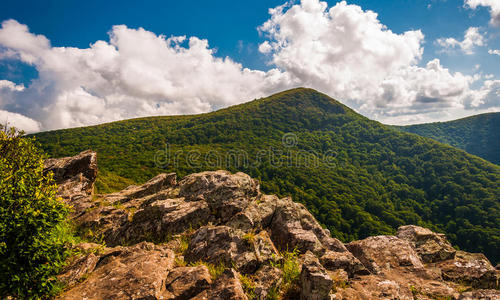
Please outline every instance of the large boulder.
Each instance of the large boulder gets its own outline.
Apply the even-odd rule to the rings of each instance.
[[[233,269],[226,269],[222,275],[216,280],[204,298],[204,299],[217,300],[224,300],[228,299],[237,300],[249,300],[245,293],[242,286],[240,281],[238,272]]]
[[[499,281],[500,273],[495,269],[484,255],[479,253],[469,253],[461,251],[458,251],[453,259],[436,263],[436,266],[441,270],[443,279],[445,280],[452,281],[457,283],[470,285],[475,288],[492,289],[499,288]]]
[[[407,225],[399,228],[397,232],[397,237],[409,241],[421,258],[423,262],[429,263],[430,262],[436,262],[451,259],[455,256],[456,251],[447,240],[444,234],[435,233],[426,228],[412,225]]]
[[[274,215],[277,206],[280,202],[279,198],[274,195],[267,195],[261,194],[253,201],[242,211],[233,216],[226,224],[228,226],[245,231],[252,231],[266,229],[271,225],[271,221]]]
[[[166,299],[176,299],[180,300],[185,299],[190,299],[208,288],[212,282],[208,268],[203,265],[193,267],[181,267],[173,269],[168,275],[166,279],[165,284],[167,291]]]
[[[155,195],[156,197],[161,196],[160,192],[168,188],[175,187],[177,182],[176,179],[177,177],[175,173],[171,173],[167,174],[163,173],[156,176],[145,183],[141,185],[132,185],[119,192],[114,193],[106,195],[103,199],[104,201],[109,202],[113,204],[123,204],[131,201],[137,199],[141,199],[140,204],[150,199],[151,197],[147,199],[142,199],[148,196]]]
[[[334,271],[340,269],[345,270],[350,278],[357,276],[366,275],[371,274],[358,259],[351,253],[347,251],[345,252],[339,252],[327,251],[324,255],[320,257],[320,262],[326,269],[330,271]]]
[[[271,294],[275,294],[279,293],[280,288],[282,284],[282,278],[283,272],[279,268],[273,267],[269,265],[265,265],[255,273],[255,294],[257,299],[262,300],[269,299],[271,298]]]
[[[280,200],[277,204],[275,210],[270,226],[272,240],[279,248],[284,250],[297,248],[302,253],[309,251],[319,255],[324,253],[327,250],[338,251],[342,252],[347,251],[344,245],[338,240],[331,237],[328,231],[323,228],[302,204],[293,202],[290,197]]]
[[[318,258],[311,252],[309,251],[305,253],[303,260],[302,269],[300,276],[300,281],[301,291],[300,298],[304,300],[321,300],[328,299],[334,283],[323,266],[319,263]]]
[[[187,202],[182,198],[174,198],[176,199],[157,200],[144,208],[137,211],[133,216],[132,220],[123,231],[123,235],[129,241],[136,242],[147,238],[159,241],[163,241],[169,238],[171,235],[181,233],[188,229],[196,229],[202,225],[206,224],[212,220],[210,209],[205,201],[197,201]]]
[[[73,215],[79,215],[89,207],[91,203],[95,181],[97,176],[97,153],[90,150],[82,152],[76,156],[52,159],[47,159],[44,163],[44,173],[52,172],[55,180],[58,186],[58,191],[57,195],[63,199],[67,203],[73,207]]]
[[[164,297],[165,291],[164,281],[168,273],[174,267],[174,252],[168,249],[149,243],[141,243],[131,247],[119,247],[110,249],[100,256],[97,264],[83,284],[79,284],[60,295],[59,299],[86,299],[90,300],[105,299],[160,299]]]
[[[408,241],[392,236],[374,236],[358,241],[352,242],[346,245],[347,249],[371,272],[377,274],[386,269],[404,267],[412,269],[423,269],[424,267],[420,258]]]
[[[181,233],[186,230],[191,228],[195,229],[213,220],[209,206],[204,200],[187,202],[184,198],[178,198],[178,190],[175,184],[175,174],[161,174],[140,186],[131,186],[121,192],[104,196],[93,202],[89,208],[74,220],[81,232],[91,231],[94,236],[105,241],[107,245],[112,246],[123,244],[131,244],[146,240],[151,241],[165,241],[175,234]]]
[[[73,286],[92,272],[93,272],[99,260],[99,256],[94,253],[90,253],[83,256],[74,258],[72,262],[65,266],[57,278],[62,283],[67,287]]]
[[[462,294],[458,297],[458,300],[478,300],[476,299],[485,300],[495,300],[500,299],[500,290],[487,289],[487,290],[482,289],[482,290],[469,291]]]
[[[266,232],[262,232],[258,234],[246,234],[243,232],[227,226],[204,226],[197,230],[192,236],[187,250],[185,254],[185,260],[189,262],[206,261],[216,265],[221,264],[228,266],[234,266],[240,271],[246,273],[253,273],[264,263],[273,260],[279,256],[278,253]]]
[[[205,200],[211,209],[222,222],[226,222],[237,213],[242,211],[248,206],[249,202],[259,194],[259,183],[246,174],[240,172],[233,174],[227,171],[210,171],[189,175],[182,179],[179,184],[180,188],[180,197],[184,197],[189,201]]]

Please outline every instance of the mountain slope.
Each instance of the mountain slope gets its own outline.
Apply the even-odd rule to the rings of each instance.
[[[468,154],[463,151],[416,135],[400,132],[359,115],[350,109],[325,95],[310,89],[301,88],[280,93],[272,96],[207,114],[189,116],[157,117],[128,120],[95,126],[40,133],[36,135],[43,148],[53,157],[73,155],[85,149],[92,149],[98,152],[100,164],[97,186],[99,193],[117,190],[132,182],[143,182],[160,172],[176,171],[180,176],[205,170],[225,169],[244,172],[260,180],[263,191],[280,195],[292,195],[295,200],[304,203],[317,219],[328,228],[335,237],[347,241],[378,234],[393,234],[399,225],[416,224],[445,232],[453,243],[466,250],[485,253],[494,263],[500,261],[500,184],[500,167]]]
[[[447,122],[441,122],[404,126],[395,126],[395,128],[403,131],[417,134],[422,136],[431,138],[443,143],[456,147],[483,158],[500,166],[500,113],[487,113]]]

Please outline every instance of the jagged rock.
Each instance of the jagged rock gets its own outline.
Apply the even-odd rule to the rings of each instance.
[[[228,226],[245,231],[256,230],[260,230],[265,229],[269,227],[277,205],[280,200],[277,196],[273,195],[264,195],[260,194],[256,200],[251,202],[247,207],[247,208],[232,217],[226,224]]]
[[[243,290],[241,283],[239,279],[239,274],[233,269],[227,269],[214,283],[210,289],[207,293],[206,299],[215,300],[223,300],[227,299],[238,300],[246,300],[248,299]]]
[[[156,200],[152,197],[146,197],[130,200],[131,198],[122,197],[118,201],[115,195],[115,204],[124,201],[132,201],[122,205],[102,206],[98,203],[94,204],[94,207],[86,212],[75,220],[82,232],[90,228],[94,235],[101,236],[107,245],[114,246],[122,244],[131,244],[146,240],[162,241],[174,234],[180,233],[190,228],[195,229],[202,225],[206,224],[212,220],[209,207],[205,201],[198,201],[186,202],[183,198],[179,198]],[[141,191],[141,195],[144,195],[145,191],[159,188],[159,184],[155,185],[147,184],[149,188],[136,187],[135,190]],[[174,193],[168,187],[167,190],[160,191],[163,195],[170,196]],[[164,180],[155,182],[163,182],[163,188],[167,187]]]
[[[301,271],[300,278],[301,293],[300,298],[304,300],[318,300],[329,299],[329,295],[334,283],[323,266],[319,263],[318,258],[311,252],[309,251],[305,253]]]
[[[456,251],[447,240],[444,234],[435,233],[428,229],[412,225],[403,226],[398,229],[397,236],[399,238],[409,241],[421,258],[423,262],[429,263],[430,262],[436,262],[451,259],[455,256]]]
[[[173,234],[181,233],[188,229],[195,229],[207,223],[212,220],[209,207],[205,201],[201,201],[185,202],[183,198],[178,198],[174,199],[158,200],[143,209],[136,212],[133,217],[132,222],[123,230],[127,240],[134,241],[139,241],[145,237],[149,237],[159,241],[164,240],[168,237]]]
[[[469,253],[461,251],[457,251],[454,259],[441,262],[435,265],[442,270],[442,279],[464,284],[468,284],[475,288],[494,289],[499,287],[499,274],[484,255],[479,253]]]
[[[423,265],[419,257],[415,251],[410,245],[408,241],[392,236],[374,236],[358,241],[352,242],[346,245],[347,249],[371,272],[377,274],[384,269],[403,267],[408,267],[414,269],[423,269]]]
[[[173,269],[168,275],[165,282],[166,288],[168,292],[167,299],[190,299],[208,288],[212,282],[208,268],[203,265],[195,267],[181,267]]]
[[[71,259],[59,274],[57,277],[59,281],[63,283],[67,287],[71,287],[77,283],[82,280],[92,272],[95,268],[99,260],[100,252],[104,251],[105,246],[93,243],[81,243],[73,246],[71,250],[75,253],[79,253],[72,257]]]
[[[53,172],[55,180],[58,186],[58,195],[67,203],[73,207],[73,215],[77,215],[81,213],[91,205],[94,183],[97,176],[97,153],[90,150],[82,152],[76,156],[45,160],[44,165],[44,173]]]
[[[82,234],[87,236],[96,240],[104,240],[108,246],[115,246],[126,242],[124,237],[122,228],[126,226],[129,221],[130,212],[122,208],[118,208],[111,206],[101,206],[98,204],[94,203],[92,207],[83,213],[74,220],[79,229]]]
[[[65,286],[70,287],[77,283],[84,278],[94,270],[96,266],[99,259],[100,258],[93,253],[90,253],[79,258],[65,267],[58,277],[57,277],[59,281],[63,283]]]
[[[255,290],[256,298],[262,300],[268,299],[268,295],[273,292],[278,293],[282,283],[282,271],[278,268],[267,265],[265,265],[256,272],[255,276],[256,280],[255,284],[256,284]]]
[[[352,253],[348,252],[339,252],[327,251],[320,259],[321,264],[329,271],[334,271],[340,269],[345,270],[349,277],[359,276],[364,275],[369,275],[370,273],[364,266]]]
[[[286,198],[279,201],[276,207],[270,226],[272,241],[281,249],[292,249],[297,248],[302,254],[307,251],[311,251],[316,254],[322,254],[326,250],[338,251],[340,252],[347,251],[344,245],[339,241],[329,236],[329,233],[319,225],[315,219],[302,204],[296,203],[289,198]]]
[[[261,231],[253,237],[248,235],[248,234],[243,236],[244,239],[247,238],[247,242],[250,242],[253,246],[257,259],[261,264],[267,263],[279,259],[279,253],[266,231]]]
[[[171,250],[149,243],[144,242],[131,247],[119,247],[110,249],[100,256],[94,271],[89,276],[84,283],[76,286],[63,293],[59,298],[62,299],[86,299],[90,300],[95,299],[159,299],[164,293],[165,286],[163,284],[168,272],[174,266],[174,254]]]
[[[248,235],[243,232],[227,226],[204,226],[199,229],[192,235],[185,257],[186,261],[193,262],[201,260],[216,264],[223,264],[227,266],[234,265],[239,270],[245,273],[251,273],[256,271],[261,264],[278,256],[276,249],[265,232],[255,235]]]
[[[259,194],[259,183],[246,174],[239,172],[235,174],[225,171],[210,171],[189,175],[182,179],[179,184],[180,188],[180,197],[186,197],[188,201],[204,199],[210,207],[223,222],[227,221],[234,215],[247,207],[252,198]]]
[[[478,290],[466,292],[462,294],[458,297],[458,300],[496,300],[500,299],[500,290],[494,290],[491,289],[487,290]]]
[[[156,176],[140,186],[132,185],[123,190],[119,192],[110,194],[105,197],[105,200],[112,203],[119,203],[123,204],[134,199],[138,199],[143,198],[147,196],[156,194],[165,189],[176,185],[176,174],[174,173],[164,174],[164,173]]]

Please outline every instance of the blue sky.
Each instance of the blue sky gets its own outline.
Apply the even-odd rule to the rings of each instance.
[[[341,88],[328,88],[338,78],[330,77],[321,83],[314,80],[314,75],[294,74],[295,67],[282,59],[289,49],[278,47],[267,53],[259,50],[259,45],[267,41],[276,42],[280,39],[294,39],[281,33],[271,36],[271,32],[257,29],[272,17],[267,10],[286,3],[286,1],[255,0],[250,2],[229,1],[21,1],[4,0],[0,5],[0,21],[15,20],[18,24],[27,26],[30,36],[43,35],[50,43],[50,47],[86,49],[100,40],[110,43],[110,33],[115,25],[125,25],[127,29],[134,30],[141,28],[156,35],[194,37],[208,41],[208,47],[215,58],[229,57],[233,62],[242,64],[242,68],[267,72],[276,69],[293,78],[286,83],[255,89],[258,97],[282,87],[287,88],[296,85],[308,85],[325,92],[370,117],[390,123],[410,123],[439,120],[440,110],[455,111],[443,118],[449,119],[486,111],[496,111],[500,104],[498,99],[478,100],[479,105],[466,104],[465,96],[451,104],[452,100],[432,96],[432,101],[441,104],[431,107],[422,107],[422,101],[401,100],[397,106],[391,106],[396,96],[389,97],[386,103],[366,104],[358,94],[347,93]],[[441,67],[448,69],[450,74],[457,72],[464,76],[484,76],[466,84],[469,89],[480,89],[486,80],[500,80],[500,56],[488,53],[500,48],[500,28],[492,25],[493,12],[490,6],[466,7],[463,0],[398,0],[388,1],[361,0],[347,1],[347,5],[359,6],[363,14],[370,10],[378,13],[378,21],[400,38],[407,31],[421,31],[425,37],[419,38],[422,54],[412,53],[416,60],[410,64],[408,59],[396,66],[407,65],[425,68],[429,62],[438,59]],[[14,55],[0,55],[0,80],[8,81],[18,86],[23,85],[23,91],[0,93],[0,110],[14,122],[16,113],[35,121],[38,125],[32,130],[39,130],[86,125],[108,121],[118,118],[160,114],[195,113],[214,109],[252,99],[250,94],[233,93],[232,97],[248,97],[236,100],[213,101],[213,92],[186,96],[192,100],[183,100],[181,93],[167,93],[155,98],[148,94],[143,97],[156,103],[154,106],[167,108],[153,111],[147,109],[136,114],[124,114],[113,111],[114,118],[95,117],[90,121],[69,122],[62,120],[55,126],[47,125],[42,112],[25,107],[30,105],[29,101],[20,102],[19,98],[33,97],[32,102],[38,101],[30,89],[33,80],[44,81],[60,93],[35,95],[41,98],[58,97],[77,87],[100,99],[105,108],[116,101],[110,99],[111,92],[104,92],[80,80],[69,88],[53,75],[55,71],[47,72],[48,63],[20,58],[22,49],[8,43],[17,38],[5,35],[6,42],[0,42],[0,51],[19,52]],[[464,33],[470,28],[477,28],[483,43],[470,46],[469,53],[453,42],[446,47],[436,41],[441,38],[454,38],[457,43],[464,41]],[[41,111],[50,107],[58,107],[49,99],[35,103]],[[186,105],[192,105],[190,101],[197,101],[201,103],[198,109],[193,110],[178,108]],[[326,12],[336,5],[338,1],[328,1]],[[289,3],[283,14],[294,4],[301,5],[300,1]],[[497,90],[482,90],[494,96]],[[430,96],[437,92],[418,91]],[[324,38],[334,38],[339,36],[324,34]],[[413,109],[402,109],[405,102]],[[304,60],[304,64],[311,63],[312,70],[314,62]],[[39,76],[40,71],[51,74]],[[185,41],[181,46],[190,49]],[[332,59],[332,66],[340,63]]]

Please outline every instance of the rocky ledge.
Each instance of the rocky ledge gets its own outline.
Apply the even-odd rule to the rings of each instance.
[[[140,186],[131,186],[120,192],[106,195],[91,195],[97,172],[96,153],[87,150],[74,157],[48,160],[46,164],[47,171],[53,171],[62,199],[74,207],[72,218],[82,236],[92,241],[74,246],[76,254],[58,277],[67,287],[58,298],[65,299],[335,299],[500,299],[499,283],[500,271],[495,269],[484,255],[456,251],[444,236],[421,227],[409,225],[399,228],[396,236],[376,236],[345,244],[334,238],[315,219],[302,204],[296,203],[291,199],[262,194],[257,181],[242,173],[232,174],[226,171],[205,172],[189,175],[178,181],[175,174],[161,174]]]

